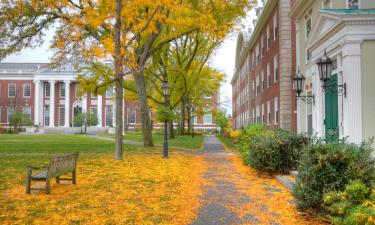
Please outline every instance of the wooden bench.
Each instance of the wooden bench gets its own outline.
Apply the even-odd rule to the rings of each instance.
[[[76,169],[77,163],[78,153],[73,153],[71,154],[57,155],[51,158],[48,166],[37,167],[33,166],[27,166],[26,189],[26,194],[30,194],[31,190],[36,190],[45,189],[46,194],[50,194],[50,179],[56,178],[56,183],[58,183],[62,180],[71,180],[73,184],[76,184]],[[41,188],[31,187],[31,181],[45,181],[46,183],[45,188]],[[72,178],[60,178],[60,176],[66,175],[70,173],[72,174]],[[33,175],[33,170],[37,170],[39,171]]]

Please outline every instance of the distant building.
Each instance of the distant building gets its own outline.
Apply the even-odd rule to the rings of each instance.
[[[237,46],[235,72],[231,82],[232,86],[233,128],[238,129],[253,123],[261,123],[273,128],[281,128],[289,130],[296,131],[296,111],[295,95],[292,88],[292,74],[295,69],[295,27],[288,15],[291,7],[291,0],[269,0],[264,2],[264,7],[257,8],[257,18],[254,22],[254,30],[249,32],[241,32],[238,37]]]
[[[109,88],[104,95],[100,95],[96,96],[90,93],[84,94],[81,98],[78,92],[77,73],[69,64],[51,69],[46,63],[0,63],[0,125],[5,126],[9,125],[9,119],[15,110],[21,111],[30,116],[34,124],[42,128],[59,128],[57,129],[48,129],[51,131],[65,128],[69,128],[73,126],[73,118],[80,112],[87,112],[96,114],[98,119],[98,123],[97,127],[103,132],[110,130],[115,124],[115,112],[116,106],[113,99],[114,93],[113,88]],[[218,108],[219,94],[212,96],[206,96],[207,108],[207,113],[194,119],[194,128],[198,130],[216,130],[216,124],[211,112]],[[141,115],[137,101],[124,101],[124,129],[134,129],[141,126]],[[154,122],[154,128],[159,128],[160,124]]]
[[[308,104],[298,99],[298,132],[325,137],[332,134],[338,138],[347,138],[349,142],[359,143],[365,139],[375,136],[375,78],[374,74],[375,68],[375,1],[371,0],[293,0],[293,7],[289,15],[296,21],[297,31],[296,35],[297,45],[297,67],[306,78],[304,95],[314,96],[315,101]],[[333,61],[333,68],[331,81],[334,87],[329,91],[323,91],[316,62],[323,56],[325,51]],[[343,90],[346,85],[346,92]]]

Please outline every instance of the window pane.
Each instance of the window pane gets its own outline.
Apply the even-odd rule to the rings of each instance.
[[[14,84],[9,84],[8,87],[8,97],[15,97],[16,95],[16,85]]]
[[[63,82],[60,86],[60,97],[65,97],[65,85]]]
[[[24,90],[23,94],[24,92],[24,97],[31,97],[31,85],[29,84],[24,84]]]
[[[59,126],[64,126],[65,124],[65,109],[64,107],[60,107],[59,110]]]
[[[50,84],[49,83],[45,83],[45,97],[50,97]]]
[[[206,113],[203,117],[203,123],[206,124],[212,124],[212,114],[210,113]]]
[[[130,107],[128,110],[128,123],[131,124],[135,124],[136,122],[136,108],[134,107]]]
[[[112,108],[113,107],[109,106],[107,107],[106,108],[106,126],[112,127],[113,125],[112,117],[113,115]]]
[[[348,8],[351,9],[358,9],[359,7],[359,3],[358,5],[359,1],[357,0],[348,0]]]

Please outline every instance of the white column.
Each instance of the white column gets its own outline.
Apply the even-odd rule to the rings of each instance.
[[[123,113],[122,118],[123,118],[122,123],[123,131],[123,135],[125,135],[125,117],[126,119],[125,114],[125,99],[123,99],[123,108],[122,109]]]
[[[40,110],[39,112],[41,102],[39,101],[40,99],[40,84],[41,84],[40,80],[35,80],[34,82],[35,86],[34,89],[35,93],[34,98],[34,123],[35,125],[39,125],[40,121],[39,122],[40,114]]]
[[[65,84],[65,122],[64,127],[69,127],[70,125],[70,88],[71,80],[70,82],[69,80],[64,82]]]
[[[97,97],[97,113],[98,123],[98,127],[103,127],[102,120],[103,122],[102,114],[103,116],[102,109],[102,97],[103,96],[99,95]]]
[[[87,111],[87,94],[84,94],[82,97],[82,112],[86,113]]]
[[[51,127],[55,127],[54,123],[55,111],[55,82],[57,81],[53,80],[51,80],[49,81],[50,85],[50,111],[49,122],[50,122],[49,126]]]

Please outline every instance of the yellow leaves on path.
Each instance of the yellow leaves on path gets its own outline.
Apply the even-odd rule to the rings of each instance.
[[[139,224],[188,224],[195,218],[199,205],[199,198],[202,194],[202,176],[206,167],[203,157],[178,154],[173,154],[170,159],[164,160],[158,155],[126,155],[125,161],[115,161],[110,159],[112,155],[105,155],[97,159],[85,159],[78,162],[78,176],[77,185],[52,185],[52,194],[48,196],[42,193],[29,195],[24,194],[24,186],[19,186],[0,196],[0,224]]]
[[[297,211],[295,204],[295,200],[289,191],[280,184],[272,177],[258,174],[255,170],[243,165],[242,160],[238,157],[231,157],[236,169],[242,174],[243,174],[245,179],[242,179],[238,177],[227,177],[253,201],[243,204],[239,207],[232,208],[230,209],[238,213],[241,217],[250,211],[258,220],[258,224],[270,224],[272,216],[274,217],[275,223],[283,225],[322,225],[327,223],[313,216]]]

